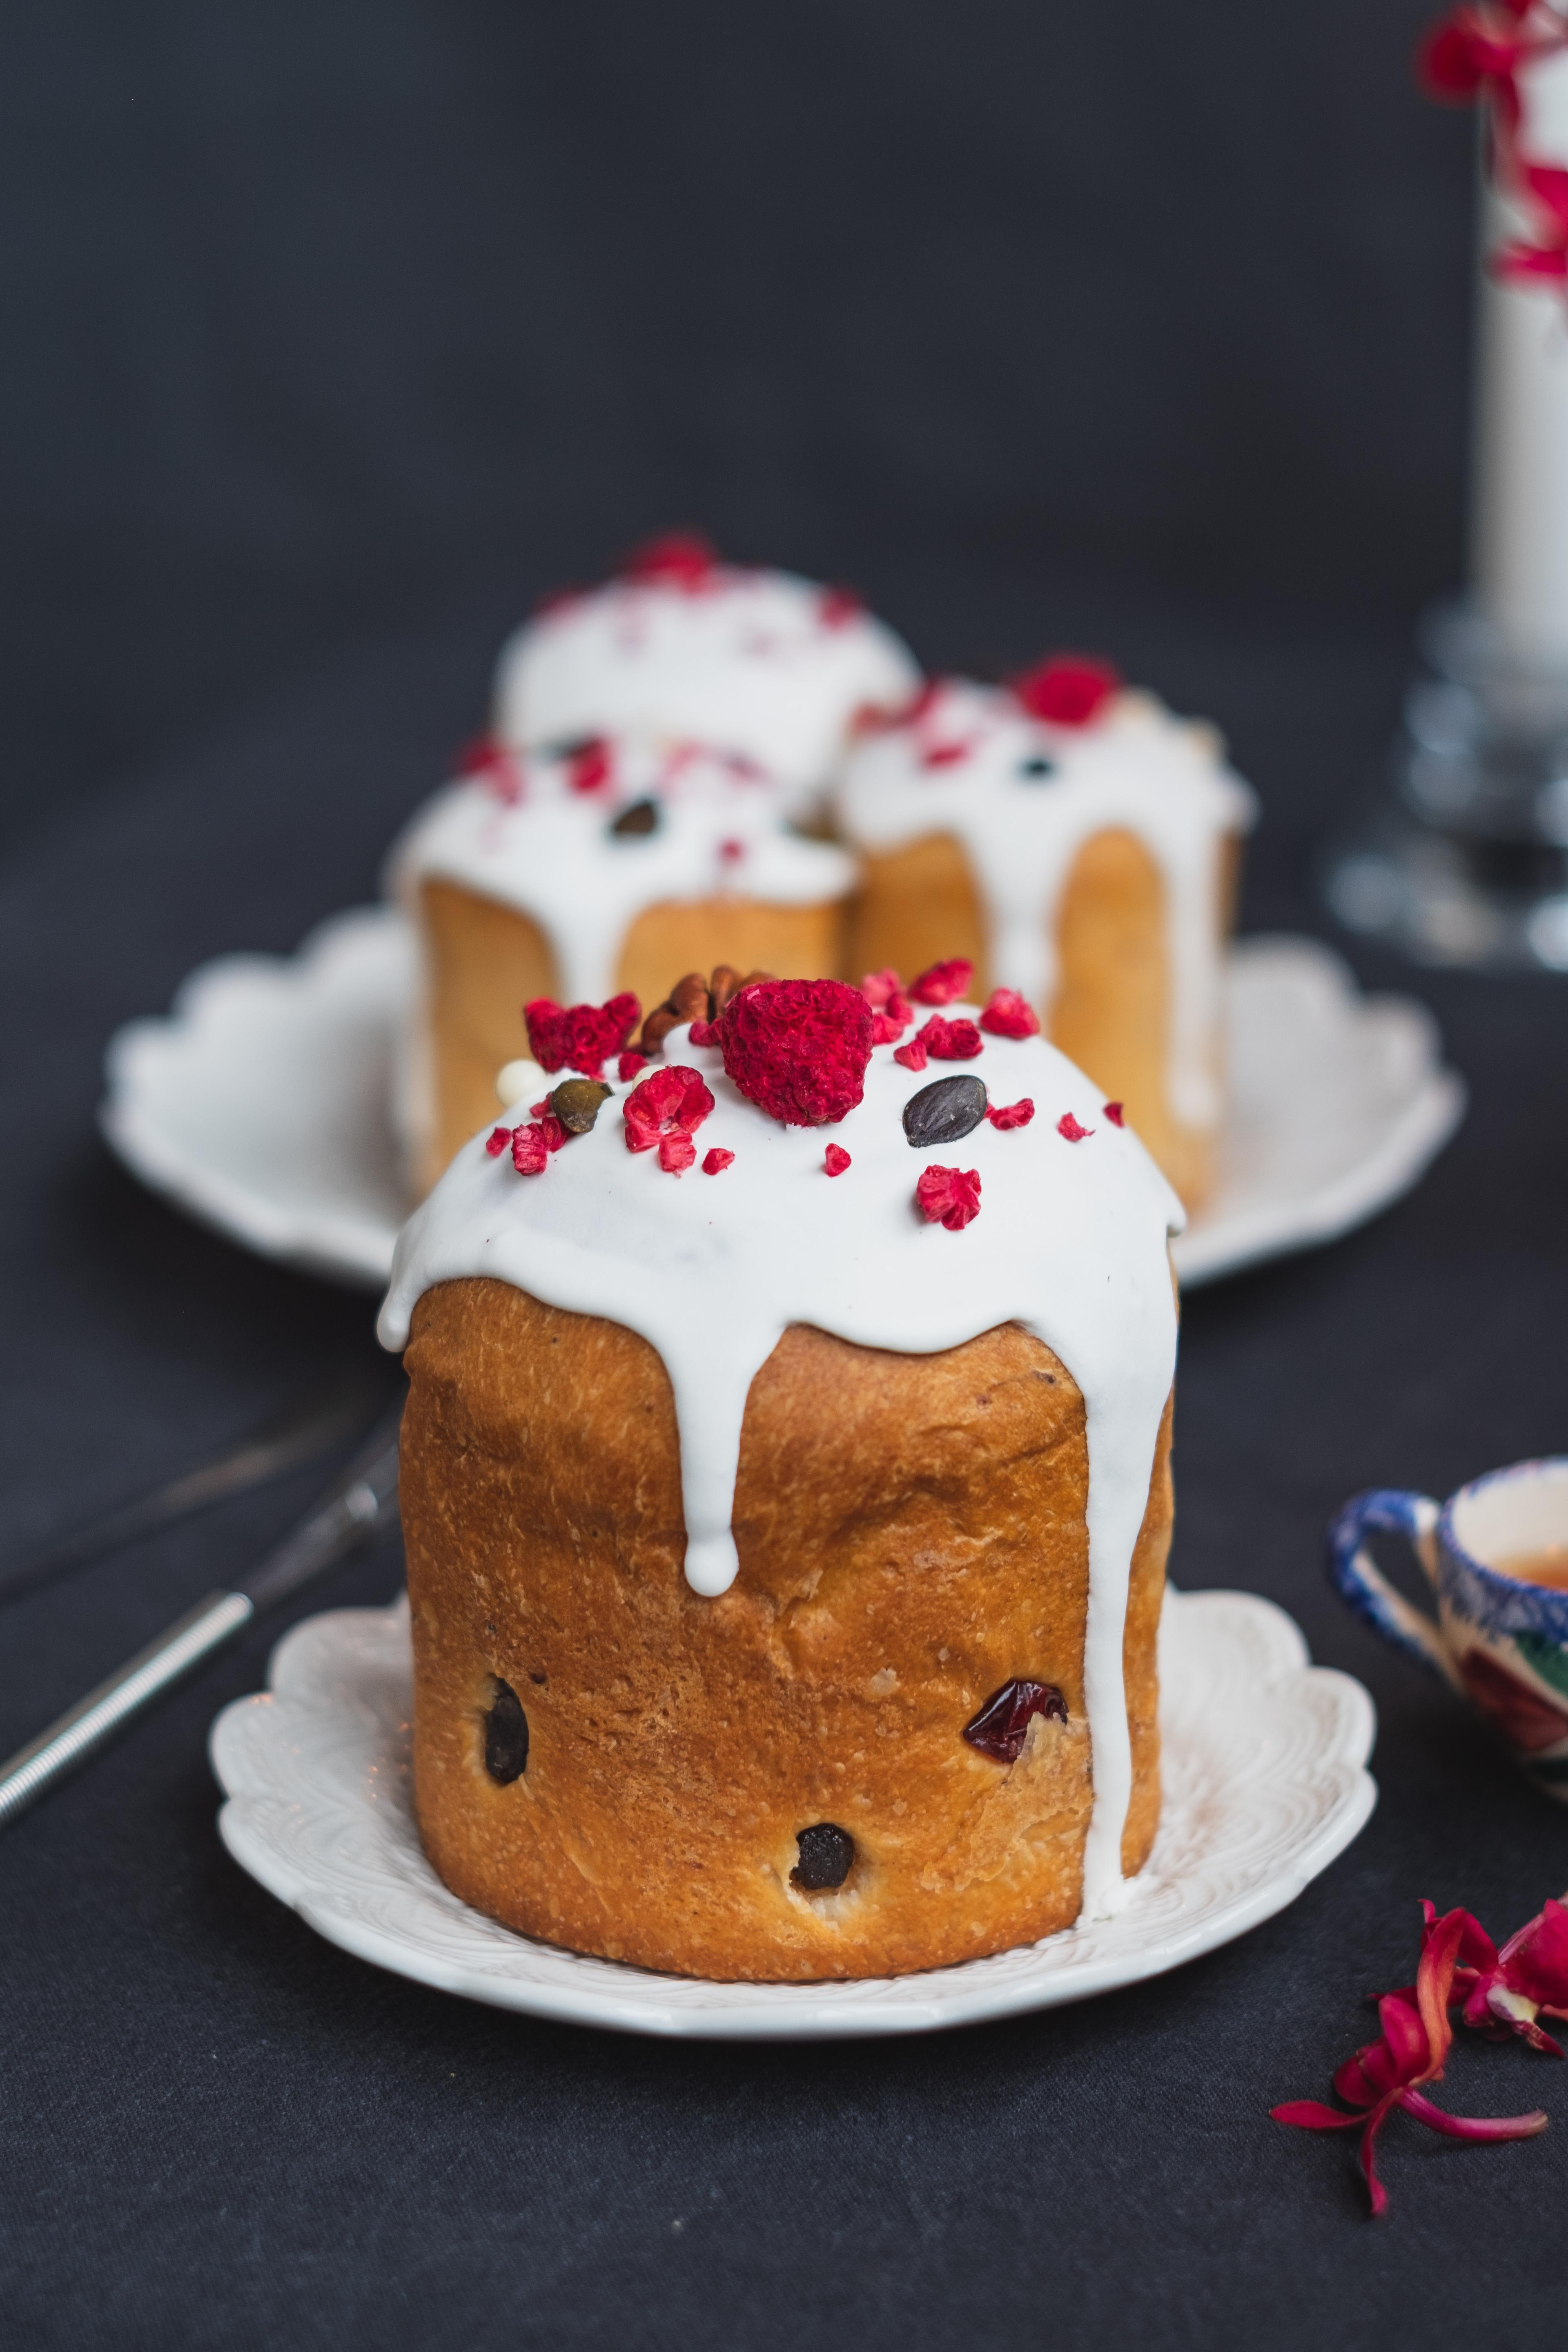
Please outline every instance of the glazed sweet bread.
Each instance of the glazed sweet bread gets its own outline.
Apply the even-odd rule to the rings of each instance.
[[[605,736],[584,747],[513,753],[489,744],[466,775],[423,809],[393,854],[390,886],[409,912],[419,945],[419,981],[399,1065],[397,1116],[412,1190],[423,1195],[462,1142],[494,1118],[496,1073],[523,1049],[521,1006],[534,998],[595,1003],[627,992],[647,1005],[662,995],[671,971],[724,963],[809,976],[837,968],[854,866],[844,851],[793,829],[779,786],[729,753]]]
[[[1143,1149],[1085,1078],[1042,1038],[1005,1036],[956,1002],[918,1026],[838,982],[754,982],[709,998],[713,1017],[664,1030],[661,1053],[623,1084],[586,1049],[531,1116],[466,1144],[402,1237],[379,1330],[409,1370],[401,1492],[415,1639],[415,1800],[426,1852],[455,1893],[520,1931],[586,1953],[715,1979],[795,1980],[913,1970],[1001,1950],[1111,1909],[1149,1852],[1160,1804],[1154,1652],[1172,1515],[1169,1451],[1176,1315],[1167,1250],[1182,1210]]]
[[[836,799],[841,834],[863,856],[862,881],[850,928],[849,971],[917,971],[941,956],[969,958],[982,992],[1000,984],[1024,995],[1065,1052],[1126,1107],[1128,1117],[1190,1208],[1210,1190],[1223,1099],[1223,955],[1234,911],[1241,839],[1254,817],[1252,794],[1226,765],[1212,729],[1176,720],[1150,697],[1120,690],[1110,671],[1058,658],[1006,688],[947,678],[928,688],[894,724],[863,730]]]
[[[669,533],[636,551],[614,577],[591,590],[556,593],[503,649],[497,671],[493,731],[510,748],[538,748],[606,734],[645,736],[661,743],[699,742],[744,759],[778,781],[799,807],[814,804],[835,772],[852,723],[861,712],[889,710],[906,702],[920,684],[920,670],[907,646],[853,594],[780,570],[725,563],[698,534]]]
[[[390,882],[415,920],[420,982],[398,1062],[395,1114],[411,1189],[422,1195],[460,1144],[494,1113],[494,1075],[521,1050],[520,1007],[532,997],[594,1003],[626,991],[653,1003],[676,971],[721,963],[805,977],[840,970],[852,861],[795,826],[814,820],[855,722],[907,700],[920,676],[909,650],[851,595],[784,572],[725,564],[699,539],[673,534],[639,551],[615,578],[590,591],[557,595],[507,644],[498,666],[492,736],[473,750],[466,773],[419,814],[393,855]]]

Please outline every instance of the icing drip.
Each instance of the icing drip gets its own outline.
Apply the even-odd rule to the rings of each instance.
[[[932,688],[905,722],[868,738],[849,756],[837,797],[843,831],[856,845],[873,852],[896,850],[931,835],[951,834],[964,850],[984,903],[991,982],[1017,991],[1047,1018],[1057,982],[1056,932],[1060,898],[1078,853],[1094,834],[1125,828],[1147,846],[1164,884],[1172,981],[1166,1087],[1176,1116],[1192,1128],[1214,1127],[1223,1108],[1211,1055],[1220,1015],[1219,846],[1222,836],[1250,827],[1256,805],[1248,787],[1220,761],[1207,730],[1177,721],[1149,697],[1122,694],[1093,725],[1075,730],[1032,720],[1010,694],[954,679]]]
[[[670,1379],[679,1433],[688,1581],[703,1595],[727,1590],[739,1566],[731,1523],[743,1413],[751,1381],[791,1324],[808,1324],[863,1346],[923,1354],[951,1348],[1004,1322],[1017,1321],[1057,1352],[1082,1390],[1087,1412],[1089,1587],[1083,1691],[1092,1748],[1094,1806],[1085,1859],[1085,1915],[1100,1916],[1119,1899],[1121,1840],[1132,1780],[1121,1658],[1128,1581],[1175,1360],[1176,1321],[1166,1242],[1184,1223],[1180,1203],[1133,1135],[1107,1120],[1090,1083],[1043,1039],[992,1040],[966,1065],[1002,1103],[1031,1096],[1042,1114],[1028,1126],[1003,1132],[984,1122],[958,1144],[911,1150],[901,1123],[904,1106],[930,1079],[900,1066],[886,1045],[872,1053],[861,1104],[831,1128],[784,1128],[745,1101],[724,1074],[719,1049],[693,1047],[684,1028],[666,1039],[666,1062],[699,1069],[716,1098],[695,1139],[699,1159],[712,1148],[734,1155],[721,1177],[665,1173],[654,1154],[626,1150],[618,1097],[535,1178],[521,1178],[475,1138],[402,1234],[377,1330],[385,1347],[402,1348],[421,1293],[444,1279],[492,1276],[561,1308],[603,1316],[641,1334],[658,1351]],[[960,1234],[924,1221],[912,1203],[916,1178],[932,1160],[976,1169],[982,1180],[982,1213]],[[850,1165],[831,1181],[823,1163],[826,1141],[850,1152]],[[1058,1131],[1066,1114],[1094,1133],[1074,1144]]]
[[[585,792],[573,782],[582,772],[582,753],[568,750],[521,755],[506,766],[500,790],[486,777],[451,784],[419,813],[391,854],[392,887],[416,915],[418,885],[426,876],[447,878],[530,916],[549,940],[563,1002],[601,1002],[613,993],[621,946],[636,917],[656,902],[701,899],[730,893],[782,905],[818,904],[843,898],[854,881],[854,863],[845,852],[788,830],[784,796],[775,782],[712,751],[617,738],[604,744],[603,781]],[[617,815],[652,802],[653,829],[618,835],[611,829]]]
[[[748,755],[800,794],[819,787],[834,769],[858,711],[901,706],[920,683],[914,657],[891,631],[849,600],[790,573],[716,565],[684,585],[664,579],[621,579],[553,606],[521,628],[501,651],[495,696],[496,732],[510,744],[537,746],[603,730],[701,740]]]

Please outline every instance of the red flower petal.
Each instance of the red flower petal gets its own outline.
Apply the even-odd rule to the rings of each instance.
[[[721,1147],[712,1147],[706,1154],[702,1162],[703,1172],[710,1176],[721,1172],[734,1163],[735,1153]]]
[[[842,1173],[852,1164],[850,1154],[839,1145],[831,1143],[825,1148],[824,1164],[826,1174],[830,1177],[836,1177]]]
[[[1031,1122],[1035,1115],[1035,1105],[1032,1099],[1026,1097],[1011,1105],[988,1107],[985,1116],[994,1128],[1000,1131],[1006,1131],[1025,1126]]]
[[[1070,1142],[1088,1139],[1096,1130],[1083,1127],[1071,1113],[1068,1111],[1058,1122],[1058,1133]]]
[[[1089,724],[1121,688],[1120,673],[1108,662],[1081,655],[1062,654],[1050,656],[1011,683],[1013,692],[1028,715],[1058,727],[1076,728]]]
[[[1038,1018],[1024,998],[1016,992],[999,988],[993,992],[980,1017],[979,1027],[988,1034],[1016,1040],[1039,1034],[1040,1024]]]
[[[960,1231],[980,1213],[981,1180],[977,1171],[963,1171],[932,1163],[924,1168],[915,1188],[915,1202],[926,1219],[953,1232]]]
[[[1546,2128],[1549,2119],[1545,2111],[1531,2111],[1512,2116],[1479,2118],[1455,2116],[1437,2107],[1417,2091],[1406,2090],[1399,2095],[1398,2104],[1415,2119],[1445,2136],[1466,2140],[1498,2142],[1536,2136]]]
[[[917,1003],[928,1006],[941,1006],[958,1001],[965,995],[973,981],[973,968],[972,961],[964,959],[952,959],[931,965],[916,978],[907,993]]]
[[[1335,2109],[1319,2102],[1305,2100],[1282,2103],[1268,2110],[1271,2119],[1298,2127],[1315,2130],[1335,2130],[1359,2126],[1363,2121],[1362,2115]]]

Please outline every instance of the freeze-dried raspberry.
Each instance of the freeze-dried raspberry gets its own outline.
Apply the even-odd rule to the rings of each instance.
[[[1035,1105],[1032,1099],[1025,1097],[1011,1105],[989,1107],[985,1116],[995,1129],[1005,1131],[1027,1125],[1035,1117]]]
[[[884,968],[881,971],[864,974],[861,983],[861,992],[874,1010],[885,1007],[892,998],[902,992],[902,983],[899,974],[890,968]]]
[[[913,1017],[912,1009],[907,998],[900,993],[889,998],[886,1006],[874,1012],[872,1018],[872,1042],[874,1046],[896,1043],[909,1026]]]
[[[979,1027],[988,1034],[1016,1040],[1038,1034],[1040,1025],[1038,1018],[1024,998],[1014,991],[999,988],[992,992],[980,1017]]]
[[[636,1153],[658,1148],[663,1139],[677,1133],[689,1138],[714,1108],[713,1095],[699,1073],[688,1066],[673,1066],[657,1069],[625,1098],[623,1108],[627,1149]]]
[[[569,1130],[559,1118],[552,1114],[548,1114],[536,1123],[546,1151],[552,1154],[560,1150],[568,1139]]]
[[[975,1024],[968,1020],[952,1021],[933,1014],[917,1034],[917,1042],[922,1045],[932,1060],[965,1060],[973,1058],[984,1050],[984,1041]]]
[[[837,1177],[847,1170],[851,1164],[851,1155],[839,1145],[831,1143],[826,1147],[824,1163],[826,1174],[830,1177]]]
[[[830,630],[841,628],[858,616],[864,609],[862,599],[853,589],[841,585],[831,585],[824,588],[819,596],[817,607],[817,618],[822,627]]]
[[[518,1127],[511,1136],[511,1153],[514,1169],[520,1175],[533,1176],[542,1173],[548,1163],[549,1150],[541,1128],[535,1123]]]
[[[626,1051],[619,1055],[617,1063],[617,1076],[621,1082],[626,1083],[636,1077],[647,1065],[647,1057],[643,1054],[634,1051]]]
[[[981,1179],[977,1171],[963,1171],[932,1163],[924,1168],[915,1187],[915,1202],[925,1218],[951,1231],[960,1231],[980,1213]]]
[[[1104,1116],[1117,1128],[1121,1129],[1125,1124],[1124,1105],[1120,1101],[1110,1101],[1103,1106]]]
[[[700,533],[675,530],[659,535],[633,550],[623,563],[622,577],[640,584],[656,584],[695,593],[713,583],[720,562],[710,542]]]
[[[512,1131],[501,1126],[497,1126],[487,1139],[486,1150],[489,1156],[497,1157],[506,1150],[511,1140]]]
[[[689,1042],[693,1046],[707,1047],[719,1044],[716,1024],[705,1019],[699,1019],[691,1022],[689,1028]]]
[[[587,737],[571,745],[565,755],[566,779],[570,791],[579,794],[588,794],[604,789],[610,781],[612,771],[612,755],[609,741],[600,737]]]
[[[716,1024],[726,1072],[742,1095],[781,1123],[805,1126],[838,1121],[861,1101],[872,1040],[872,1013],[863,995],[842,982],[827,979],[776,981],[745,985],[729,1001]]]
[[[1082,1126],[1071,1113],[1068,1112],[1058,1121],[1058,1133],[1071,1143],[1086,1139],[1093,1134],[1094,1130]]]
[[[565,1066],[590,1077],[600,1077],[605,1058],[623,1050],[639,1017],[640,1006],[636,995],[625,992],[598,1007],[584,1003],[565,1009],[548,998],[532,999],[523,1009],[531,1049],[542,1067],[552,1074]]]
[[[965,959],[952,959],[933,964],[915,979],[907,993],[917,1003],[928,1006],[942,1006],[963,998],[974,976],[973,961]]]
[[[712,1147],[706,1154],[701,1164],[703,1172],[709,1175],[716,1175],[733,1164],[735,1153],[721,1147]]]
[[[923,1072],[927,1066],[927,1047],[921,1034],[918,1034],[906,1045],[896,1048],[893,1056],[894,1061],[914,1073]]]
[[[696,1157],[695,1147],[689,1134],[678,1130],[661,1135],[658,1145],[659,1166],[667,1172],[678,1174],[694,1164]]]
[[[1112,664],[1089,656],[1059,653],[1047,657],[1011,683],[1016,698],[1031,717],[1060,727],[1076,728],[1089,724],[1121,688],[1121,677]]]

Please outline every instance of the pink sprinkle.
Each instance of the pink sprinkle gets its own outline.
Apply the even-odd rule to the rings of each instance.
[[[918,1034],[907,1044],[896,1048],[893,1056],[895,1061],[910,1071],[920,1073],[927,1067],[927,1048],[921,1035]]]
[[[706,1154],[701,1164],[703,1172],[710,1176],[720,1173],[733,1164],[735,1156],[733,1152],[720,1147],[712,1147]]]
[[[694,1164],[696,1158],[695,1146],[689,1136],[678,1130],[662,1136],[658,1145],[658,1161],[662,1170],[672,1174],[678,1174]]]
[[[1025,999],[1016,992],[999,988],[993,992],[980,1017],[979,1026],[988,1034],[1016,1040],[1038,1034],[1040,1026],[1038,1019]]]
[[[851,1155],[839,1145],[830,1143],[826,1147],[824,1163],[826,1172],[830,1178],[838,1176],[851,1166]]]
[[[1068,1111],[1058,1122],[1058,1133],[1070,1142],[1076,1142],[1090,1137],[1095,1130],[1081,1126],[1071,1113]]]
[[[1124,1107],[1121,1101],[1107,1102],[1103,1107],[1104,1114],[1113,1125],[1120,1129],[1125,1126]]]
[[[627,1051],[620,1055],[617,1065],[617,1076],[624,1083],[636,1077],[642,1069],[647,1066],[647,1057],[638,1052]]]
[[[987,1109],[986,1118],[996,1129],[1005,1131],[1028,1125],[1035,1116],[1035,1105],[1032,1099],[1025,1097],[1009,1106],[992,1106]]]
[[[511,1137],[511,1150],[514,1168],[521,1176],[535,1176],[542,1172],[548,1163],[549,1152],[541,1129],[536,1125],[519,1126]]]
[[[486,1143],[487,1153],[492,1157],[498,1156],[506,1150],[511,1140],[512,1131],[498,1125],[492,1131]]]

